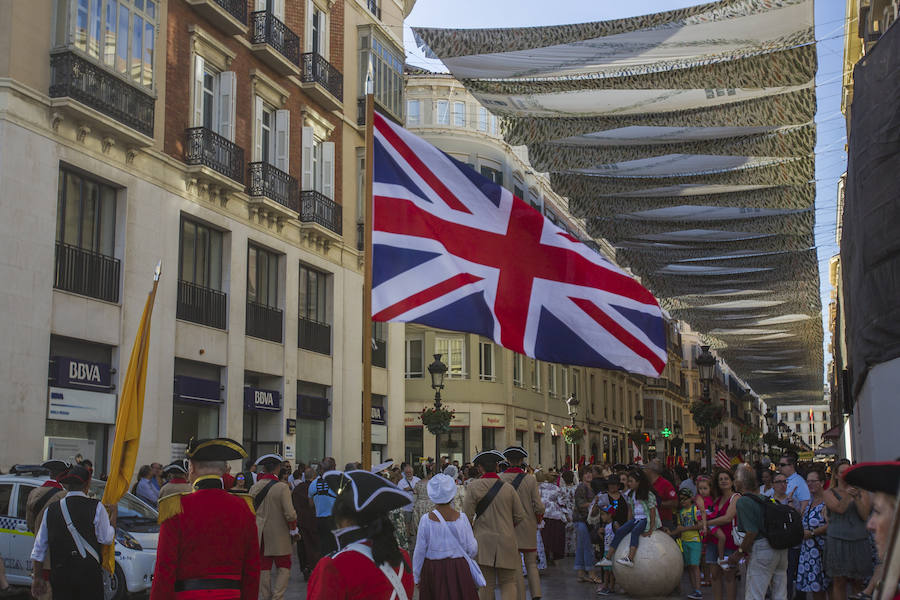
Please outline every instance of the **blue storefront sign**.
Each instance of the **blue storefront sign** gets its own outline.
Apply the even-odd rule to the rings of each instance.
[[[219,381],[203,379],[184,375],[176,375],[174,378],[174,399],[180,401],[198,403],[222,403]]]
[[[250,387],[245,387],[244,394],[244,406],[246,410],[281,411],[281,393],[276,390],[268,390]]]
[[[108,391],[111,387],[111,369],[109,364],[95,362],[73,358],[58,356],[53,358],[53,368],[51,374],[54,386],[75,389],[81,389],[93,391]]]
[[[381,406],[371,406],[371,424],[386,425],[386,412],[385,407]]]

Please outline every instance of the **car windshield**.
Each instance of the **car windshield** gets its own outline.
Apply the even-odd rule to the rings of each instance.
[[[118,519],[123,520],[136,520],[152,522],[157,522],[157,512],[145,504],[136,497],[130,493],[126,493],[118,503]],[[92,480],[90,486],[90,496],[98,498],[102,498],[105,482],[96,480]]]

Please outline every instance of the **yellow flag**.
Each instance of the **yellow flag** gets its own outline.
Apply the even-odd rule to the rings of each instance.
[[[107,506],[116,505],[128,489],[135,468],[140,440],[148,359],[151,316],[158,284],[160,265],[157,265],[152,289],[148,296],[139,325],[124,381],[121,389],[108,477],[101,503]],[[114,543],[103,547],[103,566],[110,574],[114,574]]]

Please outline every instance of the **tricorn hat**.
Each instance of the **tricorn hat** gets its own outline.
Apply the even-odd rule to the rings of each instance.
[[[182,474],[187,474],[188,470],[187,459],[178,459],[167,465],[163,469],[163,473]]]
[[[528,453],[523,447],[519,446],[509,446],[502,453],[505,458],[510,459],[518,457],[524,458],[528,458]]]
[[[882,462],[870,462],[857,464],[846,471],[843,476],[844,480],[850,485],[874,492],[882,492],[894,496],[898,495],[898,488],[900,488],[900,461],[886,461]]]
[[[495,450],[486,450],[475,455],[473,459],[473,464],[477,465],[480,464],[495,464],[504,461],[505,457],[499,452]]]
[[[51,459],[41,463],[41,467],[45,468],[52,473],[60,473],[68,469],[72,466],[70,462],[59,459]]]
[[[324,480],[333,491],[339,496],[343,493],[351,493],[353,506],[356,512],[375,515],[380,514],[385,514],[397,508],[407,506],[413,499],[412,495],[403,491],[395,484],[385,478],[366,470],[336,471],[327,471],[323,476]]]
[[[247,453],[239,443],[229,438],[212,438],[214,439],[199,440],[191,439],[186,450],[187,459],[198,461],[226,461],[242,459],[247,457]]]
[[[284,458],[280,455],[276,453],[270,453],[258,457],[254,464],[259,465],[263,465],[269,467],[280,464],[284,462]]]
[[[91,478],[91,473],[85,468],[79,465],[72,465],[56,479],[63,484],[70,484],[85,485]]]

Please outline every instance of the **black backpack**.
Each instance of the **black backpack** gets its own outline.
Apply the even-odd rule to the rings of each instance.
[[[747,497],[762,505],[764,510],[762,535],[766,538],[773,549],[787,549],[800,545],[805,537],[800,513],[791,506],[779,503],[772,498],[767,497],[764,499],[755,494],[746,494]]]

